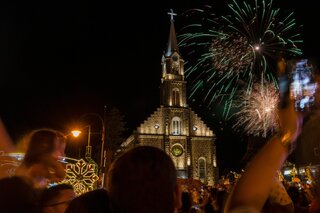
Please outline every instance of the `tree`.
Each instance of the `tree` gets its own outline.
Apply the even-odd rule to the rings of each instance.
[[[106,130],[105,135],[105,139],[107,154],[107,165],[108,167],[113,160],[114,160],[115,156],[115,154],[119,148],[120,144],[124,141],[124,133],[126,130],[126,124],[124,120],[124,115],[122,114],[118,108],[114,107],[112,108],[106,112],[105,122]]]

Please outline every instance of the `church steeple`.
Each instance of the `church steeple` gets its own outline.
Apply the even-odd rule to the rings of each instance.
[[[170,23],[170,29],[168,42],[166,50],[162,57],[162,67],[161,90],[161,105],[166,106],[183,107],[187,107],[186,98],[186,83],[184,80],[184,61],[181,56],[179,52],[173,18],[176,15],[171,8],[171,10],[168,14],[171,16]]]
[[[170,23],[171,21],[169,36],[167,49],[165,55],[166,56],[168,57],[172,55],[172,53],[177,52],[179,53],[179,51],[177,43],[176,34],[174,24],[174,16],[178,15],[177,14],[173,12],[172,8],[168,14],[171,16]]]

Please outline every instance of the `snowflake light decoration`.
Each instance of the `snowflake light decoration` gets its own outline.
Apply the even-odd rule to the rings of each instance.
[[[74,190],[77,196],[86,192],[93,190],[94,188],[95,183],[97,182],[99,178],[96,173],[96,167],[97,165],[92,163],[88,163],[82,159],[80,159],[74,164],[68,163],[66,166],[66,176],[64,182],[71,184],[74,188]]]

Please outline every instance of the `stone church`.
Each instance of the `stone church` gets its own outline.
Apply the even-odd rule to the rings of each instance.
[[[151,145],[163,149],[170,155],[174,162],[178,173],[178,178],[191,178],[199,180],[205,184],[212,185],[218,180],[218,170],[216,157],[215,134],[187,104],[187,90],[184,72],[184,61],[179,51],[174,25],[173,12],[171,12],[171,23],[167,47],[163,54],[161,62],[162,70],[162,74],[160,86],[160,105],[137,129],[121,146],[125,150],[129,149],[135,146],[144,145]]]

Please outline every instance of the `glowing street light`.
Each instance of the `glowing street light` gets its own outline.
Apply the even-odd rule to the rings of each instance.
[[[87,113],[81,116],[83,118],[89,116],[93,116],[97,118],[101,123],[101,129],[102,127],[101,134],[101,141],[100,160],[100,173],[103,175],[101,176],[102,182],[102,188],[104,188],[105,170],[106,157],[105,144],[105,118],[106,106],[104,106],[104,117],[102,118],[99,114],[95,113]],[[88,143],[86,149],[86,153],[85,155],[88,160],[89,157],[92,161],[91,156],[91,152],[92,148],[90,144],[90,138],[92,133],[91,130],[91,125],[88,125]],[[81,130],[73,130],[71,132],[74,137],[78,137],[81,133]]]
[[[74,130],[70,132],[72,133],[72,135],[77,138],[82,132],[83,131],[78,130]]]
[[[91,157],[91,153],[92,147],[90,144],[91,136],[92,132],[91,134],[91,125],[89,125],[84,128],[88,128],[88,137],[87,142],[86,151],[85,155],[86,159],[92,162],[93,161]],[[71,131],[72,135],[77,138],[78,137],[79,137],[82,132],[81,130],[75,130]]]

